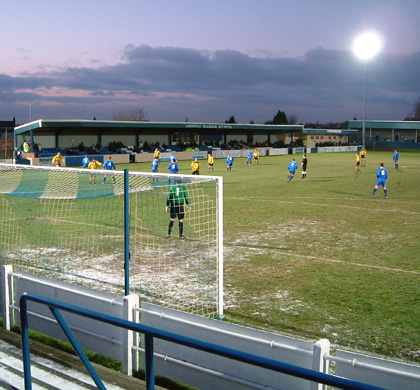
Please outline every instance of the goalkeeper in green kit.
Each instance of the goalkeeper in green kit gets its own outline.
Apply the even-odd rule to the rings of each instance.
[[[175,218],[178,217],[179,223],[179,239],[184,239],[183,232],[184,206],[185,202],[190,211],[190,204],[188,192],[185,186],[180,184],[176,184],[171,186],[168,193],[166,201],[166,211],[170,213],[170,222],[169,222],[167,238],[170,238],[172,229],[174,224]]]

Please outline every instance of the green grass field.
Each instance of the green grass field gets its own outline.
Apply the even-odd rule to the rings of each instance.
[[[246,160],[236,158],[231,173],[226,173],[225,160],[216,160],[214,174],[224,176],[225,313],[227,320],[275,332],[313,340],[326,338],[338,346],[418,363],[420,356],[420,153],[400,152],[400,170],[394,168],[391,152],[369,152],[366,166],[359,175],[355,175],[354,153],[308,154],[308,174],[306,179],[301,179],[300,164],[302,156],[261,157],[259,166],[246,166]],[[370,198],[376,181],[376,171],[381,161],[388,170],[388,199],[384,199],[383,190],[379,189],[374,199]],[[289,184],[287,166],[292,157],[297,159],[300,167],[294,179]],[[117,169],[127,169],[151,172],[150,162],[141,164],[118,165]],[[190,174],[190,161],[180,161],[180,173]],[[167,162],[161,161],[159,172],[166,172]],[[206,162],[202,162],[201,174],[208,174]]]

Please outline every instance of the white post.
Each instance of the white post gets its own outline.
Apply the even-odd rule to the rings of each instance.
[[[326,339],[322,339],[315,343],[313,347],[312,370],[324,373],[328,373],[329,367],[329,361],[323,358],[325,355],[329,354],[330,350],[330,341]],[[325,385],[314,382],[310,382],[310,390],[323,390]]]
[[[218,318],[223,318],[224,295],[223,286],[223,269],[224,265],[223,250],[223,242],[224,238],[223,231],[223,178],[219,176],[218,181],[218,234],[219,238],[218,243],[219,248],[218,255],[219,259],[218,270],[218,288],[219,292],[218,303]]]
[[[139,371],[139,354],[137,350],[133,349],[133,346],[138,347],[139,345],[139,333],[127,330],[125,330],[123,338],[123,372],[131,377],[133,375],[133,371]],[[138,311],[134,311],[133,308],[139,308],[139,296],[136,294],[132,294],[124,297],[123,312],[123,318],[128,321],[138,323],[139,317]]]
[[[3,319],[3,328],[9,331],[14,327],[13,310],[10,308],[11,304],[11,294],[13,294],[13,278],[9,279],[9,275],[12,275],[13,271],[13,267],[10,265],[6,265],[4,266],[0,266],[0,274],[1,288],[0,292],[1,308],[1,316]]]

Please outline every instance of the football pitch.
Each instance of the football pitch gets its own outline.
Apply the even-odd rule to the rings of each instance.
[[[355,175],[354,153],[308,154],[307,178],[302,180],[300,172],[301,155],[262,157],[259,165],[246,166],[246,158],[235,158],[232,171],[227,174],[225,160],[215,160],[214,175],[224,176],[224,264],[225,314],[228,321],[310,340],[326,338],[336,345],[362,352],[377,354],[420,364],[420,153],[400,152],[400,168],[394,169],[393,152],[367,152],[367,167],[361,167],[361,174]],[[384,199],[382,188],[371,198],[380,161],[388,170],[388,199]],[[117,165],[118,170],[127,168],[131,171],[151,171],[150,163]],[[287,181],[287,166],[294,157],[300,166],[292,182]],[[191,174],[190,161],[180,161],[180,174]],[[167,172],[168,161],[160,161],[159,172]],[[206,161],[202,161],[201,175],[208,174]]]

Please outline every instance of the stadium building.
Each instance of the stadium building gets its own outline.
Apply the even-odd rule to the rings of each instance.
[[[420,148],[420,121],[392,121],[370,120],[365,122],[365,126],[366,146],[371,149],[376,148]],[[353,120],[349,122],[349,129],[357,130],[360,135],[361,135],[363,127],[363,120]]]
[[[66,166],[79,166],[85,154],[98,156],[99,160],[106,159],[108,155],[114,155],[113,160],[117,163],[150,161],[150,154],[157,147],[165,157],[171,153],[177,153],[177,159],[206,158],[208,152],[213,152],[216,158],[226,156],[218,151],[237,150],[235,157],[242,157],[242,150],[250,148],[259,148],[261,155],[270,155],[272,149],[287,149],[286,153],[303,152],[304,148],[315,148],[319,146],[335,146],[348,145],[350,135],[357,135],[357,130],[341,130],[305,129],[303,125],[286,125],[252,124],[169,122],[123,121],[71,120],[38,120],[14,128],[16,150],[21,150],[25,140],[30,144],[31,152],[24,155],[35,165],[46,163],[59,151],[66,157]]]

